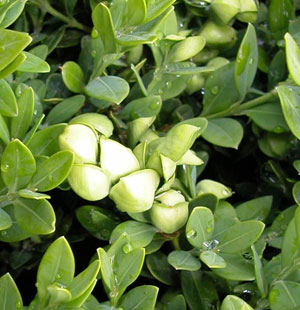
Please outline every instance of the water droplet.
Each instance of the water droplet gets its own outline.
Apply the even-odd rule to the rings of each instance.
[[[131,244],[130,243],[126,243],[122,248],[123,252],[126,254],[127,254],[133,250],[133,248]]]
[[[161,89],[158,90],[159,95],[162,95],[163,94],[163,90]]]
[[[212,226],[208,226],[206,229],[206,232],[209,233],[212,231]]]
[[[96,50],[92,50],[91,53],[92,57],[95,58],[97,54]]]
[[[197,235],[197,234],[196,230],[192,229],[186,233],[188,234],[186,235],[188,239],[192,239],[196,237]]]
[[[184,27],[184,25],[181,21],[181,23],[179,23],[179,27],[182,28]]]
[[[22,302],[20,301],[19,300],[16,304],[16,308],[20,309],[21,307],[22,309]]]
[[[8,163],[3,164],[1,166],[1,170],[2,172],[6,172],[9,168],[10,167]]]
[[[219,87],[218,86],[214,86],[211,90],[211,92],[213,95],[217,95],[219,92]]]
[[[182,76],[179,74],[177,74],[176,77],[179,78]]]
[[[61,277],[62,276],[58,273],[56,276],[56,279],[60,279]]]
[[[203,246],[205,250],[213,250],[218,246],[219,242],[218,240],[210,240],[212,241],[207,241],[203,242]]]
[[[94,39],[96,39],[98,36],[98,32],[94,27],[91,33],[91,37]]]
[[[276,126],[273,131],[275,132],[273,133],[282,133],[286,130],[281,126]]]
[[[38,112],[36,111],[38,110],[34,110],[33,114],[36,116]]]
[[[203,88],[201,88],[200,92],[204,97],[205,93],[205,89]]]
[[[6,236],[7,234],[7,232],[6,231],[2,231],[1,234],[2,236]]]
[[[251,66],[253,64],[254,60],[253,58],[250,58],[249,63]]]
[[[39,283],[37,281],[35,284],[36,287],[39,287]]]
[[[155,102],[151,103],[150,108],[154,110],[156,110],[160,103],[158,100],[157,102]]]
[[[167,88],[171,88],[172,84],[172,83],[168,81],[167,83],[166,81],[166,84]]]

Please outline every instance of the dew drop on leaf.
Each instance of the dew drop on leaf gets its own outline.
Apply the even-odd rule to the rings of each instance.
[[[97,53],[96,50],[92,50],[91,53],[92,57],[95,58]]]
[[[214,86],[211,91],[211,92],[213,95],[217,95],[219,92],[219,87],[218,86]]]
[[[250,58],[249,63],[251,66],[253,64],[254,60],[253,58]]]
[[[60,279],[61,277],[60,273],[59,275],[58,273],[56,276],[56,279]]]
[[[273,133],[282,133],[286,130],[281,126],[276,126],[273,131],[275,132]]]
[[[6,231],[2,231],[1,234],[3,236],[7,235],[7,232]]]
[[[22,308],[22,304],[21,301],[18,301],[16,304],[16,308],[18,309]]]
[[[91,37],[94,39],[96,39],[98,36],[98,32],[94,27],[91,33]]]
[[[192,229],[191,230],[187,232],[187,238],[192,239],[196,237],[197,235],[197,234],[196,230]]]
[[[229,191],[225,189],[223,189],[222,194],[224,195],[228,195],[229,193]]]
[[[2,172],[6,172],[9,168],[9,164],[6,163],[1,165],[1,170]]]
[[[122,249],[125,254],[127,254],[133,250],[133,248],[131,244],[130,243],[126,243],[123,247]]]

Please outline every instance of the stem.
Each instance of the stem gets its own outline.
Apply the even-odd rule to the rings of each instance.
[[[241,115],[247,110],[253,108],[262,104],[272,99],[276,96],[277,96],[277,91],[278,90],[274,89],[273,90],[259,97],[238,105],[234,105],[228,109],[217,113],[206,116],[207,119],[210,119],[224,117],[235,115]]]
[[[68,26],[81,30],[87,33],[91,33],[91,29],[77,21],[75,18],[66,16],[58,11],[50,5],[48,1],[42,0],[31,0],[32,3],[37,5],[41,8],[40,9],[52,15],[68,24]]]
[[[173,237],[172,242],[173,246],[176,251],[181,251],[181,246],[180,248],[179,240],[178,236],[174,238]]]

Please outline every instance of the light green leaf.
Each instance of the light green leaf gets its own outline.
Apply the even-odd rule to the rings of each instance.
[[[85,80],[84,74],[80,66],[76,63],[72,61],[67,61],[63,66],[61,70],[62,70],[62,77],[64,82],[68,89],[75,93],[82,93],[84,92]]]
[[[7,273],[0,278],[0,309],[2,310],[15,309],[21,309],[23,308],[23,304],[21,296],[19,291],[14,281],[11,276]]]
[[[12,222],[11,218],[7,212],[6,212],[2,209],[0,209],[0,230],[3,230],[8,228],[12,226]]]
[[[16,139],[11,141],[7,146],[4,151],[2,155],[1,162],[1,174],[3,179],[5,183],[9,188],[12,192],[25,187],[29,182],[36,169],[36,165],[34,157],[30,151],[23,143]]]
[[[18,107],[18,115],[12,119],[10,127],[11,136],[14,138],[22,139],[26,133],[29,128],[32,121],[33,114],[34,110],[34,93],[32,87],[25,89],[20,96],[17,101]]]
[[[235,65],[235,73],[234,75],[237,88],[242,98],[244,98],[251,86],[253,82],[256,73],[258,61],[258,52],[256,34],[255,29],[253,25],[249,23],[248,27],[239,49],[236,60]]]
[[[34,55],[34,54],[26,52],[22,52],[25,54],[26,58],[24,62],[16,69],[19,71],[24,72],[41,73],[45,73],[50,71],[50,67],[48,63],[39,57]]]
[[[285,41],[286,53],[286,57],[288,69],[291,75],[291,76],[298,86],[299,84],[300,86],[299,70],[300,72],[300,50],[296,42],[293,38],[289,33],[286,33],[284,37]]]
[[[218,119],[213,119],[208,121],[208,125],[202,136],[205,140],[213,144],[218,146],[232,148],[237,149],[243,137],[243,128],[239,122],[233,119],[229,118],[220,118]]]
[[[176,270],[182,270],[195,271],[201,268],[201,264],[200,261],[189,252],[185,251],[174,251],[169,253],[168,258],[168,263],[173,266]]]
[[[48,234],[52,233],[55,229],[55,214],[53,209],[51,205],[47,200],[43,199],[38,200],[34,199],[18,198],[13,202],[14,206],[14,211],[15,217],[17,222],[23,230],[28,232],[32,234]]]
[[[70,285],[74,277],[74,272],[75,266],[73,254],[70,246],[67,241],[64,237],[60,237],[49,246],[43,257],[38,269],[37,280],[37,285],[38,295],[41,300],[45,299],[47,295],[47,287],[53,283],[57,282],[65,286]]]
[[[253,310],[253,308],[240,298],[236,296],[232,295],[228,295],[224,300],[221,306],[221,310]]]
[[[190,216],[186,225],[186,236],[190,244],[197,248],[202,248],[204,242],[208,240],[211,235],[212,235],[214,227],[214,219],[211,210],[205,207],[197,207],[193,209],[193,210]]]
[[[85,88],[85,93],[89,96],[96,99],[103,100],[117,104],[121,103],[125,99],[129,93],[129,85],[126,80],[119,77],[113,76],[107,76],[103,77],[98,77],[90,81]]]
[[[201,253],[200,256],[201,261],[205,263],[209,268],[224,268],[226,267],[226,263],[224,259],[216,253],[213,251],[205,251]]]
[[[16,99],[14,94],[11,88],[7,82],[3,79],[0,79],[0,91],[1,95],[0,102],[0,113],[4,116],[14,117],[17,116],[18,112],[18,108]],[[1,28],[0,31],[1,33]]]
[[[131,26],[137,25],[141,24],[145,20],[147,12],[147,8],[145,0],[128,0],[127,3],[128,10],[127,15],[126,14],[127,20],[126,25]]]

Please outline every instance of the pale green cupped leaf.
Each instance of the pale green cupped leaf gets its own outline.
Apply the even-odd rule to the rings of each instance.
[[[145,20],[147,12],[147,8],[146,1],[144,0],[130,0],[128,1],[127,2],[127,8],[126,21],[126,25],[131,26],[137,25],[141,24]]]
[[[128,123],[128,142],[130,147],[133,148],[144,135],[155,120],[157,118],[154,116],[150,117],[144,117],[138,118]]]
[[[12,192],[27,186],[33,174],[35,173],[36,167],[35,159],[29,149],[20,141],[16,139],[11,141],[7,146],[3,152],[1,160],[1,174],[4,182]]]
[[[96,113],[85,113],[79,115],[75,117],[70,120],[69,124],[82,124],[87,125],[93,128],[98,132],[102,134],[107,137],[109,137],[112,135],[114,127],[112,121],[105,115],[100,114]]]
[[[62,71],[62,77],[65,84],[67,88],[71,91],[75,93],[82,93],[84,92],[85,80],[84,73],[80,66],[76,63],[72,61],[69,61],[65,63],[61,69]]]
[[[64,131],[59,137],[59,145],[61,150],[65,150],[72,151],[75,156],[74,163],[81,163],[96,164],[99,150],[98,149],[98,141],[97,136],[93,130],[87,126],[80,124],[73,124],[67,126]]]
[[[4,69],[7,65],[11,63],[23,50],[26,46],[28,46],[32,39],[28,34],[11,30],[5,29],[1,29],[0,27],[0,70]]]
[[[213,15],[224,24],[228,24],[236,15],[239,11],[240,7],[240,1],[238,0],[216,0],[211,4],[210,9]]]
[[[279,310],[283,309],[288,310],[296,309],[300,307],[300,284],[296,282],[288,281],[283,281],[281,280],[276,282],[271,291],[269,295],[269,302],[271,310]]]
[[[224,259],[219,255],[213,251],[208,250],[206,251],[201,252],[200,257],[201,261],[206,264],[209,268],[224,268],[226,267],[226,263]]]
[[[147,285],[142,285],[144,286],[139,286],[134,288],[124,295],[120,302],[120,306],[125,310],[154,310],[159,289],[155,286]]]
[[[13,202],[14,206],[14,214],[17,222],[23,230],[31,234],[48,234],[52,233],[55,229],[55,214],[53,209],[50,203],[46,199],[42,199],[38,200],[34,199],[18,198]]]
[[[12,309],[22,309],[23,307],[23,303],[21,295],[13,279],[10,275],[11,274],[7,273],[1,277],[0,280],[0,308],[1,310]]]
[[[173,266],[176,270],[182,270],[195,271],[200,269],[201,265],[200,261],[189,252],[187,251],[172,251],[168,256],[168,263]]]
[[[188,150],[176,164],[179,165],[196,165],[194,166],[202,165],[204,163],[202,159],[198,157],[196,153],[194,151],[190,150]]]
[[[64,286],[69,286],[73,280],[74,276],[75,269],[75,265],[73,253],[68,242],[64,237],[60,237],[49,246],[42,259],[38,269],[37,278],[37,289],[40,300],[44,300],[48,294],[48,286],[55,283],[59,283]]]
[[[240,11],[237,15],[237,19],[242,22],[249,23],[255,23],[257,18],[258,7],[257,5],[258,3],[254,0],[243,0],[245,1],[240,1]],[[270,22],[270,20],[268,20],[269,24],[269,28],[271,29]]]
[[[94,201],[102,199],[109,194],[110,185],[110,181],[108,176],[103,169],[97,166],[88,164],[74,164],[68,177],[68,181],[71,187],[76,194],[85,199],[90,201]]]
[[[121,34],[116,37],[116,42],[121,45],[128,47],[135,46],[142,44],[147,44],[151,43],[157,39],[157,35],[156,34],[142,31],[138,32],[139,31],[135,31],[129,34]]]
[[[147,15],[145,21],[146,22],[152,21],[154,19],[158,17],[162,14],[169,8],[171,7],[171,5],[176,1],[174,0],[160,0],[162,1],[149,2],[152,3],[148,6],[147,11]]]
[[[133,152],[139,162],[140,166],[141,169],[145,169],[146,163],[146,159],[148,152],[148,144],[145,142],[143,142],[139,144],[133,149]]]
[[[168,56],[168,61],[171,62],[178,62],[183,61],[189,59],[197,54],[204,48],[205,44],[206,41],[204,37],[200,36],[191,36],[175,44],[171,49]]]
[[[288,86],[283,85],[278,87],[277,88],[278,94],[280,99],[281,105],[285,119],[290,129],[295,136],[299,139],[300,137],[300,129],[298,125],[300,121],[300,109],[299,111],[300,103],[300,97],[292,87],[288,87]]]
[[[61,304],[66,303],[70,301],[72,297],[70,291],[62,286],[61,284],[53,283],[47,287],[47,290],[50,297],[48,304],[51,307],[56,307]]]
[[[103,3],[99,3],[94,9],[92,13],[92,18],[94,25],[100,36],[104,47],[105,53],[115,53],[117,48],[116,43],[116,38],[115,31],[110,11],[107,6]]]
[[[286,33],[284,37],[285,41],[286,53],[286,57],[288,69],[291,76],[297,85],[300,85],[300,79],[299,75],[300,67],[300,50],[297,44],[297,43],[291,35],[292,34]]]
[[[153,170],[149,169],[145,169],[135,172],[131,173],[131,174],[121,178],[117,184],[113,186],[110,192],[110,197],[116,204],[119,209],[124,212],[129,212],[136,213],[143,212],[151,208],[154,200],[154,195],[157,188],[159,184],[160,179],[158,174]]]
[[[102,170],[106,171],[112,182],[115,182],[123,176],[127,175],[130,173],[140,169],[139,163],[132,150],[126,147],[120,143],[111,139],[108,139],[102,136],[100,139],[100,163]]]
[[[23,72],[42,73],[46,73],[50,71],[50,67],[48,63],[39,57],[34,55],[34,54],[26,52],[22,52],[25,54],[26,58],[24,62],[17,68],[17,70]]]
[[[0,91],[1,95],[0,102],[0,111],[1,115],[10,117],[14,117],[18,115],[18,107],[16,99],[14,94],[11,88],[8,83],[4,79],[0,79]]]
[[[74,161],[74,156],[72,152],[68,151],[61,151],[56,153],[39,165],[30,183],[30,187],[36,190],[41,191],[48,191],[53,189],[62,183],[66,179],[70,172]]]
[[[128,235],[132,244],[133,248],[145,247],[150,244],[156,232],[156,229],[152,226],[145,223],[143,223],[135,221],[127,221],[120,224],[113,230],[109,240],[110,244],[114,243],[124,232]]]
[[[136,119],[150,117],[155,116],[159,113],[162,106],[162,101],[160,96],[150,96],[148,97],[140,98],[132,101],[128,103],[119,115],[122,118],[126,120],[134,120]]]
[[[34,92],[32,88],[28,88],[23,91],[21,95],[18,99],[17,101],[18,109],[18,115],[12,119],[10,126],[10,130],[12,138],[15,138],[22,139],[25,135],[31,124],[34,111]]]
[[[214,194],[218,199],[225,199],[231,197],[232,193],[232,190],[224,185],[218,182],[208,179],[204,179],[199,182],[196,187],[197,193],[197,195],[208,193]]]
[[[258,54],[257,41],[255,29],[253,25],[249,23],[248,27],[238,52],[235,64],[235,81],[238,91],[243,99],[250,88],[253,82],[256,73],[258,61]]]
[[[223,253],[239,253],[251,246],[254,242],[258,240],[264,229],[265,225],[259,221],[252,220],[248,221],[240,222],[228,228],[226,232],[222,236],[219,241],[219,247],[218,245],[219,250]]]
[[[205,207],[195,207],[192,212],[188,220],[186,227],[186,237],[190,244],[197,248],[202,248],[204,242],[208,240],[212,234],[214,229],[214,219],[211,210]]]
[[[86,85],[85,90],[85,94],[93,98],[106,101],[117,104],[119,104],[126,98],[129,93],[129,85],[126,80],[116,76],[105,76],[103,77],[98,77],[92,80]]]
[[[188,217],[188,202],[181,202],[171,206],[160,203],[154,203],[150,210],[150,214],[151,220],[154,226],[156,226],[160,230],[165,233],[171,234],[178,230],[185,225]]]
[[[26,189],[22,189],[18,191],[18,197],[24,198],[38,200],[45,199],[49,199],[52,198],[48,195],[43,193],[40,193]]]
[[[208,125],[202,136],[205,140],[213,144],[218,146],[232,148],[237,149],[243,137],[243,128],[239,122],[233,119],[229,118],[221,118],[209,120]]]
[[[155,200],[167,206],[173,206],[179,203],[185,202],[185,199],[183,195],[179,192],[173,189],[169,189],[171,190],[166,191],[161,194],[157,195],[155,198]]]
[[[240,298],[236,296],[232,295],[227,295],[223,302],[221,306],[221,310],[253,310],[253,308],[243,300]]]
[[[68,120],[83,107],[85,99],[86,98],[82,95],[76,95],[78,96],[73,96],[64,100],[52,108],[48,114],[46,118],[45,122],[50,125],[57,124]]]

